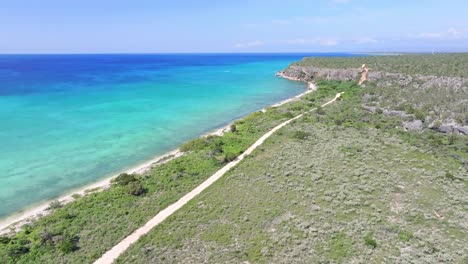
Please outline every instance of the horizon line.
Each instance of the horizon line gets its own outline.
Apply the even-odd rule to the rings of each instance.
[[[225,55],[234,54],[316,54],[320,53],[327,54],[390,54],[418,54],[433,53],[433,51],[368,51],[312,51],[296,52],[276,51],[271,52],[69,52],[71,53],[66,52],[62,53],[63,52],[51,53],[47,52],[41,53],[26,53],[28,52],[20,53],[0,53],[1,56],[6,55],[210,55],[227,54]],[[468,51],[441,51],[439,52],[434,52],[437,54],[444,54],[451,53],[455,54],[460,53],[468,53]]]

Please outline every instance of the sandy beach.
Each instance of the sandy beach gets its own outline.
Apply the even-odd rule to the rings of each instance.
[[[110,187],[111,181],[121,173],[138,174],[142,174],[156,166],[165,163],[184,154],[179,149],[175,149],[162,155],[157,156],[136,166],[113,175],[97,182],[73,190],[58,198],[42,202],[37,205],[33,205],[30,209],[26,209],[22,211],[0,220],[0,235],[3,234],[19,230],[22,225],[33,222],[38,218],[47,215],[51,211],[47,209],[52,201],[60,201],[61,204],[66,204],[74,201],[73,196],[77,195],[81,196],[85,196],[91,193],[104,190]],[[274,104],[270,105],[270,107],[278,107],[284,104],[298,100],[305,95],[316,90],[316,86],[312,83],[308,83],[306,91],[298,95]],[[230,130],[231,123],[201,136],[215,135],[221,136]],[[267,108],[264,108],[259,111],[265,112]],[[286,78],[285,76],[278,75],[279,77]],[[292,80],[296,82],[300,80]]]

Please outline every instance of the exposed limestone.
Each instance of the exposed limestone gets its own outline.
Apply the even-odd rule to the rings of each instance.
[[[283,71],[278,72],[277,75],[281,77],[296,81],[311,82],[319,80],[357,81],[361,84],[368,82],[374,83],[380,87],[393,87],[398,86],[402,88],[415,89],[418,95],[424,96],[425,93],[432,93],[434,90],[451,94],[455,93],[464,95],[468,94],[468,78],[437,76],[411,75],[399,73],[392,73],[377,71],[373,71],[364,64],[361,68],[338,69],[322,68],[311,66],[302,66],[292,65]],[[454,122],[453,120],[461,120],[456,118],[456,113],[448,111],[448,115],[440,119],[438,123],[434,122],[432,117],[426,115],[426,119],[413,121],[414,115],[404,112],[406,111],[390,109],[386,107],[367,106],[363,105],[363,109],[370,112],[375,113],[383,109],[382,113],[387,116],[400,116],[402,119],[402,126],[410,130],[422,130],[424,123],[429,124],[427,127],[443,133],[456,133],[468,135],[468,127],[465,121]],[[460,98],[462,100],[450,100],[451,109],[466,109],[468,105],[467,101]],[[366,94],[365,102],[369,101],[372,96]],[[434,110],[441,112],[436,104]],[[421,107],[421,105],[414,105],[415,109]],[[401,98],[404,104],[406,98]],[[448,99],[441,98],[443,101]],[[433,110],[431,115],[434,116]]]
[[[403,127],[408,130],[416,131],[420,131],[423,130],[423,124],[421,120],[416,119],[416,120],[405,122],[403,122]]]
[[[323,79],[324,80],[338,80],[347,81],[356,80],[360,75],[362,69],[328,69],[313,67],[290,66],[286,70],[278,72],[277,75],[279,76],[298,81],[310,81]]]

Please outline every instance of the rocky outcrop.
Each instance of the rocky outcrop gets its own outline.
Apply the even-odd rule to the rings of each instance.
[[[426,119],[431,119],[429,122],[420,116],[421,120],[416,119],[413,114],[409,114],[404,111],[389,109],[389,107],[362,106],[364,110],[374,113],[381,111],[385,116],[398,116],[402,118],[402,126],[408,130],[423,130],[424,127],[430,128],[443,133],[456,133],[468,135],[468,127],[466,124],[468,120],[461,122],[453,122],[453,120],[461,120],[454,117],[463,112],[463,110],[452,111],[455,109],[467,109],[468,101],[465,97],[468,93],[468,78],[437,76],[409,75],[407,74],[382,72],[369,70],[364,64],[362,68],[340,69],[321,68],[312,66],[305,66],[291,65],[286,69],[277,73],[277,76],[296,81],[313,82],[320,80],[355,81],[362,80],[365,72],[365,81],[375,83],[377,86],[386,88],[399,87],[403,89],[414,89],[410,97],[401,95],[401,102],[410,103],[407,98],[416,98],[412,103],[414,108],[422,108],[421,101],[416,99],[424,96],[431,95],[434,107],[432,112],[432,117],[426,115]],[[447,107],[441,109],[436,101],[443,100]],[[433,116],[446,116],[437,122],[436,127]],[[463,97],[453,96],[447,98],[445,94],[459,94]],[[402,109],[396,105],[390,108]],[[367,71],[362,70],[366,67]],[[396,92],[398,95],[398,88]]]
[[[403,122],[403,124],[402,124],[405,129],[415,131],[419,131],[423,130],[423,124],[421,120],[412,120],[414,121]]]
[[[308,82],[322,79],[323,80],[332,80],[347,81],[356,80],[360,77],[361,69],[329,69],[313,67],[290,66],[286,69],[277,73],[277,75],[292,80]]]
[[[414,76],[398,73],[389,73],[377,71],[367,71],[367,80],[370,82],[375,82],[381,85],[398,83],[402,87],[411,85],[415,85],[422,89],[426,89],[429,87],[441,87],[439,88],[449,87],[455,91],[462,91],[466,93],[468,92],[468,87],[466,87],[468,80],[467,78],[454,77],[446,77],[415,75]],[[277,76],[297,81],[302,81],[307,82],[317,80],[329,80],[346,81],[357,80],[361,77],[362,69],[360,68],[346,69],[338,69],[320,68],[312,66],[299,66],[291,65],[285,70],[277,72]]]
[[[441,125],[437,126],[433,126],[432,129],[443,133],[456,133],[464,135],[468,135],[468,126],[463,126],[458,124],[454,122],[449,122],[451,123],[445,123]]]

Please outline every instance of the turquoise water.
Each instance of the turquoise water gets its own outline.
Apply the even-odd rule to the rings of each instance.
[[[300,59],[303,55],[292,55],[34,55],[0,55],[0,64],[0,217],[4,217],[41,201],[55,198],[75,188],[92,183],[175,148],[182,143],[263,107],[303,92],[306,85],[274,77],[276,71],[284,68],[293,61]]]

